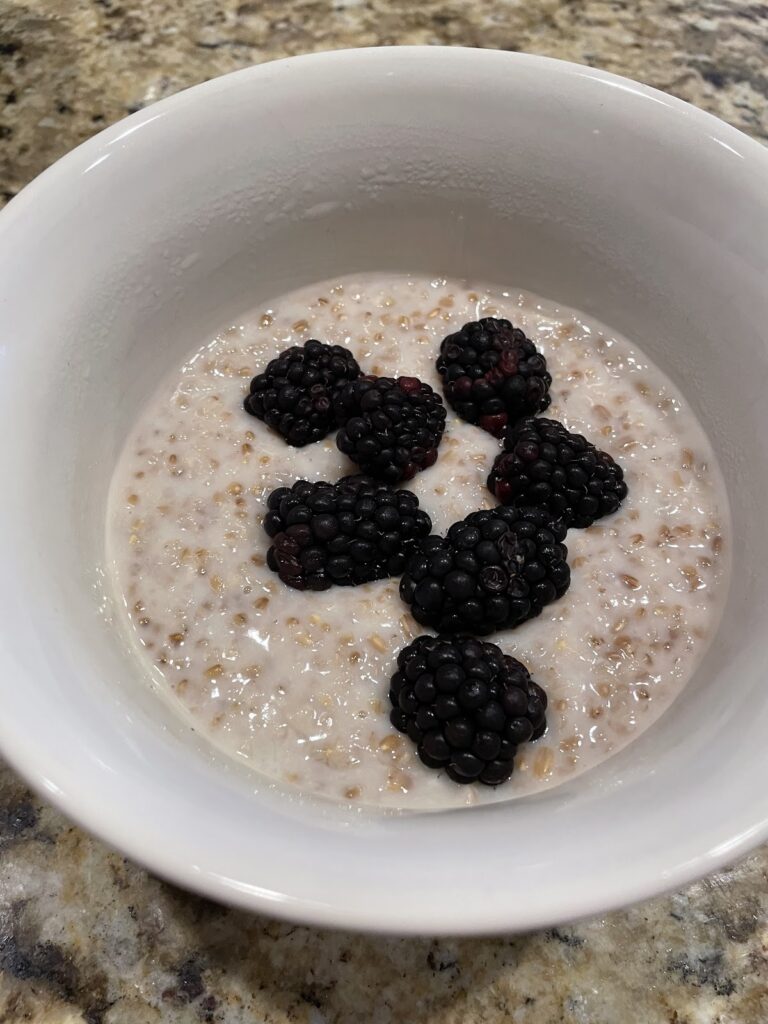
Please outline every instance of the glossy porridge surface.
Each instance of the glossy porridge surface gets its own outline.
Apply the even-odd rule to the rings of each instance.
[[[340,800],[415,808],[448,806],[509,798],[551,786],[593,766],[631,741],[666,709],[691,675],[717,625],[727,577],[727,502],[708,441],[681,395],[641,351],[597,322],[529,294],[463,282],[377,274],[312,285],[259,308],[197,349],[150,401],[128,441],[112,481],[107,537],[110,568],[125,623],[145,668],[168,699],[217,745],[269,776]],[[483,314],[505,316],[524,329],[545,354],[553,379],[550,415],[609,451],[624,467],[630,495],[618,513],[566,538],[573,580],[569,592],[530,623],[488,638],[524,662],[549,695],[548,729],[543,738],[520,749],[511,781],[496,789],[458,785],[421,765],[409,740],[389,726],[388,682],[398,651],[422,631],[399,598],[397,579],[309,594],[286,588],[264,565],[268,539],[259,525],[269,491],[300,478],[333,480],[356,469],[336,449],[333,438],[295,450],[241,408],[249,379],[283,348],[312,337],[349,347],[366,373],[416,376],[440,388],[434,365],[441,337]],[[440,533],[469,512],[495,504],[484,484],[499,442],[451,413],[436,465],[409,482]]]

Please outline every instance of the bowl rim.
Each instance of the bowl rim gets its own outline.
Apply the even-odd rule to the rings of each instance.
[[[286,893],[274,893],[206,871],[168,853],[161,843],[148,850],[140,831],[115,808],[106,813],[104,807],[60,779],[61,764],[52,753],[44,760],[24,742],[24,733],[15,728],[12,708],[0,718],[0,749],[8,762],[43,798],[89,832],[165,880],[221,902],[303,924],[396,934],[490,934],[544,927],[616,909],[679,888],[737,859],[768,837],[768,816],[743,828],[737,835],[723,833],[697,856],[676,864],[661,874],[647,869],[606,886],[574,893],[572,898],[557,908],[525,908],[522,913],[500,897],[491,907],[487,901],[445,912],[438,921],[435,914],[417,915],[413,906],[402,906],[395,900],[352,906],[344,897],[313,901]],[[711,114],[656,89],[606,71],[548,57],[477,48],[440,46],[404,46],[342,49],[289,57],[244,68],[183,90],[115,123],[63,156],[18,193],[0,213],[0,230],[26,215],[45,191],[97,161],[109,146],[152,121],[188,107],[202,95],[213,95],[235,82],[248,82],[269,75],[278,65],[326,66],[355,71],[361,62],[391,64],[392,60],[474,64],[523,64],[546,75],[554,73],[586,78],[610,92],[617,90],[663,105],[670,112],[663,115],[702,129],[710,139],[748,160],[762,162],[768,172],[768,151],[760,143]]]

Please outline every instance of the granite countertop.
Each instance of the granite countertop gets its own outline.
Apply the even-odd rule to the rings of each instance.
[[[0,1022],[52,1024],[139,1024],[210,1021],[224,1024],[481,1022],[497,1024],[763,1024],[768,1021],[768,848],[695,886],[619,913],[538,934],[482,940],[382,939],[297,927],[229,910],[161,883],[85,834],[29,793],[9,770],[0,769]],[[0,204],[67,150],[125,114],[192,84],[254,62],[307,51],[379,43],[452,43],[530,51],[600,66],[660,87],[704,107],[759,139],[768,139],[768,5],[751,0],[538,0],[232,0],[0,0]]]

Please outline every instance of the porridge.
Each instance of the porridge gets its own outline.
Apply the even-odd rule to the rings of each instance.
[[[509,799],[557,784],[597,764],[627,744],[661,715],[689,679],[716,628],[727,582],[728,503],[709,443],[682,396],[641,351],[597,322],[528,294],[454,281],[374,274],[306,287],[253,312],[208,341],[161,386],[128,439],[111,486],[107,542],[110,569],[127,630],[156,687],[214,744],[274,780],[339,800],[393,807],[430,808]],[[499,788],[458,785],[420,763],[413,743],[390,724],[389,684],[399,651],[425,631],[399,596],[398,577],[313,592],[288,588],[265,562],[271,541],[261,526],[270,492],[301,479],[333,481],[359,470],[336,447],[334,435],[297,449],[242,409],[250,379],[285,348],[313,338],[350,349],[366,374],[417,377],[443,394],[435,362],[442,339],[465,323],[485,316],[507,318],[524,331],[548,361],[552,403],[545,413],[611,454],[623,468],[630,493],[616,513],[566,535],[571,588],[532,620],[486,637],[524,664],[548,696],[547,731],[537,742],[520,746],[511,780]],[[440,534],[469,514],[498,504],[485,485],[500,441],[448,410],[437,462],[405,483]]]

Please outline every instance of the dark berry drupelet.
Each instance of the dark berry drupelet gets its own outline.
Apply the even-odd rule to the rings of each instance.
[[[361,370],[351,353],[341,346],[324,344],[316,340],[309,340],[302,346],[293,346],[269,362],[265,370],[252,379],[249,393],[243,402],[246,412],[262,420],[284,437],[288,444],[298,447],[320,440],[338,425],[334,410],[334,397],[338,389],[361,376]]]
[[[430,768],[442,769],[457,783],[478,782],[494,786],[506,781],[513,771],[515,753],[521,744],[539,738],[545,731],[547,698],[541,687],[536,684],[523,664],[502,652],[495,644],[462,637],[440,636],[421,636],[400,652],[389,695],[393,708],[390,716],[392,725],[415,742],[420,759]]]
[[[543,607],[564,594],[570,583],[567,550],[562,542],[566,532],[563,523],[552,523],[549,516],[540,509],[499,508],[476,512],[450,527],[445,538],[434,535],[426,538],[409,561],[400,585],[400,593],[418,622],[441,632],[486,635],[498,629],[513,627],[539,614]]]
[[[436,368],[442,376],[444,391],[448,402],[460,417],[500,437],[508,425],[523,417],[544,411],[550,404],[549,388],[552,382],[545,359],[523,332],[505,319],[485,318],[479,321],[467,323],[459,331],[448,336],[442,342]]]
[[[609,454],[596,448],[581,435],[571,433],[559,422],[545,418],[529,418],[510,428],[504,443],[504,451],[496,458],[488,480],[488,488],[505,505],[535,506],[546,510],[551,516],[562,518],[568,527],[588,527],[596,520],[617,510],[628,492],[622,469]]]
[[[278,488],[268,497],[268,511],[264,519],[264,528],[273,541],[267,555],[268,567],[278,574],[284,583],[296,589],[323,590],[333,585],[351,586],[402,573],[408,558],[431,530],[431,519],[419,506],[418,497],[406,490],[395,490],[371,478],[356,476],[344,478],[337,483],[298,481],[290,488]]]
[[[337,447],[358,465],[363,472],[390,483],[412,478],[416,473],[433,465],[436,460],[445,425],[446,413],[441,399],[430,386],[412,377],[393,378],[365,376],[338,391],[335,405],[337,417],[342,426],[337,436]]]

